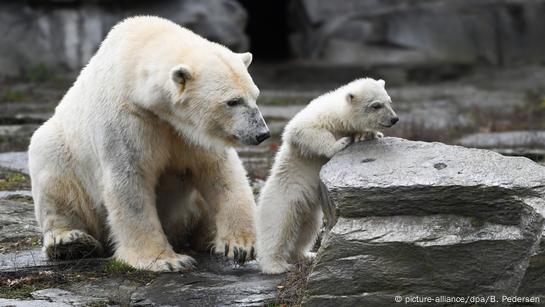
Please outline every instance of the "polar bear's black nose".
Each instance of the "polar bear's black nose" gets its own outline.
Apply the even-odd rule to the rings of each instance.
[[[399,121],[399,118],[398,117],[394,117],[392,118],[391,119],[391,125],[393,125]]]
[[[270,137],[270,131],[268,131],[266,132],[261,134],[256,137],[256,139],[258,143],[258,144],[262,142]]]

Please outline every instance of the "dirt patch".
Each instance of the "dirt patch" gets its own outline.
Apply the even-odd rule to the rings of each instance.
[[[33,236],[25,238],[14,241],[10,241],[0,242],[0,253],[4,253],[21,251],[31,249],[37,247],[41,245],[41,236]]]

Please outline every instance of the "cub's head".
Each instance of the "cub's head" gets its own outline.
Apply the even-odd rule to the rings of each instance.
[[[386,127],[391,127],[400,120],[391,105],[391,99],[385,89],[385,82],[382,80],[376,80],[369,78],[357,80],[347,85],[345,98],[349,106],[349,110],[350,122],[354,125],[356,129],[361,131],[366,130],[381,130]]]
[[[233,146],[239,143],[250,145],[256,145],[262,142],[270,136],[269,130],[256,104],[259,91],[249,74],[247,68],[253,59],[250,53],[237,54],[230,51],[226,49],[202,51],[202,54],[193,54],[191,63],[177,65],[172,67],[170,75],[171,90],[172,118],[170,122],[187,137],[193,142],[204,145],[212,145],[216,144]]]

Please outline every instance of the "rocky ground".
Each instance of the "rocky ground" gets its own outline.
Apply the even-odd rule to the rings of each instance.
[[[44,260],[39,252],[40,236],[34,217],[25,152],[32,132],[52,114],[55,106],[70,84],[70,77],[49,77],[29,81],[13,81],[0,83],[0,306],[57,306],[80,305],[96,306],[133,304],[138,306],[157,305],[230,305],[297,304],[301,301],[305,278],[309,271],[309,264],[301,264],[295,273],[272,277],[259,274],[255,262],[240,267],[211,255],[195,255],[200,264],[195,272],[183,274],[158,274],[136,271],[109,259],[95,259],[73,262],[51,263]],[[384,134],[416,140],[436,141],[490,149],[509,155],[524,155],[540,163],[545,163],[545,67],[535,66],[500,70],[479,69],[456,78],[441,81],[411,82],[396,82],[396,72],[388,70],[367,73],[385,78],[396,109],[401,117],[400,123]],[[280,134],[285,123],[312,98],[343,83],[366,73],[359,70],[336,71],[323,68],[319,70],[301,65],[256,65],[251,69],[261,90],[260,107],[274,136],[258,147],[244,147],[239,149],[257,194],[271,164],[272,157],[278,146]]]

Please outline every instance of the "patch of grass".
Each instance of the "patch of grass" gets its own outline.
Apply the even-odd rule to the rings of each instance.
[[[307,259],[297,264],[295,269],[287,274],[285,279],[277,286],[277,291],[276,300],[273,305],[276,306],[301,306],[304,296],[308,276],[310,273],[312,262],[311,260],[306,260]]]
[[[30,297],[32,292],[43,289],[50,288],[59,288],[63,289],[65,285],[81,282],[96,281],[100,283],[101,280],[113,277],[120,277],[142,285],[149,283],[157,277],[158,273],[139,270],[133,268],[117,260],[110,260],[103,263],[86,265],[85,263],[78,263],[64,267],[59,267],[52,270],[35,272],[23,271],[4,273],[0,273],[0,298],[26,299]],[[90,306],[100,307],[108,305],[100,302]]]
[[[120,261],[116,260],[110,260],[105,264],[103,268],[103,272],[107,274],[115,274],[130,273],[136,271],[134,268]]]
[[[6,170],[0,169],[0,190],[15,190],[30,189],[30,178],[22,173]]]
[[[102,275],[110,277],[121,276],[135,282],[143,283],[147,283],[151,281],[158,276],[158,273],[149,271],[139,270],[132,267],[120,261],[116,260],[110,260],[105,263],[102,269]]]
[[[43,271],[35,273],[27,274],[19,276],[0,276],[0,297],[11,299],[22,299],[31,297],[31,293],[35,291],[56,286],[67,282],[65,275],[50,271]]]

